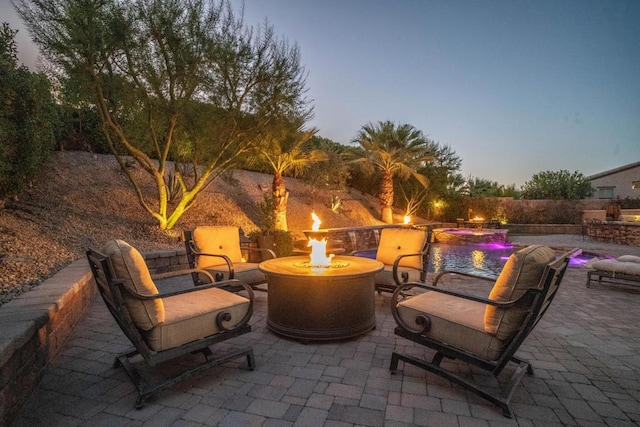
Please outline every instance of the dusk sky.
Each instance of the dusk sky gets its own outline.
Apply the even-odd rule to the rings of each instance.
[[[516,189],[540,171],[576,170],[588,176],[640,160],[640,0],[435,1],[421,0],[245,0],[245,22],[253,26],[268,20],[278,35],[298,44],[307,72],[308,96],[314,104],[315,117],[310,125],[319,128],[319,135],[347,145],[365,123],[385,120],[411,124],[442,145],[449,145],[462,159],[462,175],[489,179],[504,185],[516,184]],[[17,39],[23,63],[33,67],[35,51],[8,0],[0,0],[0,19],[21,30]],[[232,1],[239,11],[242,3]]]

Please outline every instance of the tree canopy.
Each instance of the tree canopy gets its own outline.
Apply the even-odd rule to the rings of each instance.
[[[195,202],[197,194],[228,168],[256,142],[286,122],[311,118],[312,111],[305,96],[306,72],[301,64],[298,46],[276,37],[273,28],[267,23],[257,28],[247,27],[242,18],[235,15],[228,1],[204,0],[181,1],[173,0],[14,0],[17,9],[44,55],[54,66],[74,102],[93,104],[99,112],[108,146],[129,178],[142,206],[158,223],[161,229],[171,229],[181,216]],[[126,166],[123,155],[131,156],[139,166],[151,176],[158,190],[152,198],[143,193],[141,185]],[[169,203],[169,174],[180,190],[175,203]],[[170,161],[188,165],[193,174],[188,176],[178,166],[171,170]]]
[[[18,65],[17,48],[15,41],[16,30],[12,30],[6,22],[0,28],[0,201],[8,197],[17,195],[34,176],[48,158],[54,146],[53,120],[55,115],[49,82],[44,75],[30,72],[26,67]]]
[[[417,172],[419,168],[424,166],[426,162],[433,159],[426,139],[421,131],[408,124],[397,125],[390,121],[381,121],[376,124],[369,123],[361,128],[354,141],[363,148],[364,157],[355,160],[356,162],[372,173],[377,170],[382,173],[380,193],[381,211],[382,220],[387,223],[392,223],[392,209],[394,200],[393,177],[397,175],[400,179],[405,180],[413,176],[421,183],[423,187],[427,187],[428,182],[425,176]]]
[[[569,199],[573,200],[587,198],[593,193],[593,189],[589,180],[581,173],[577,171],[571,173],[565,169],[558,171],[546,171],[534,174],[531,180],[526,182],[522,188],[522,197],[526,199]]]

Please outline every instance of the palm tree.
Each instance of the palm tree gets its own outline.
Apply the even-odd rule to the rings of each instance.
[[[382,173],[380,193],[381,217],[384,223],[393,223],[392,210],[394,200],[393,177],[397,176],[403,180],[409,179],[412,175],[426,188],[428,184],[427,178],[416,171],[425,163],[433,159],[428,148],[428,141],[419,130],[408,124],[403,124],[396,126],[392,121],[381,121],[376,124],[369,123],[362,127],[353,142],[359,143],[364,150],[364,157],[354,160],[370,173],[376,170]]]
[[[288,230],[286,214],[287,209],[288,195],[283,178],[283,174],[290,173],[295,177],[313,163],[326,160],[326,154],[320,150],[304,150],[304,144],[318,131],[315,129],[305,130],[300,126],[292,126],[295,128],[286,127],[278,132],[273,132],[269,134],[254,148],[257,160],[267,164],[273,172],[272,193],[274,201],[275,229],[284,231]]]

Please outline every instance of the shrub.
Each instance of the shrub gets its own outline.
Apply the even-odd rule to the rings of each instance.
[[[43,74],[29,72],[26,67],[17,65],[17,52],[14,39],[16,31],[10,29],[5,22],[0,29],[0,200],[19,194],[47,160],[54,146],[53,126],[55,114],[49,82]]]
[[[520,201],[508,201],[504,203],[504,213],[509,223],[526,224],[579,224],[581,220],[581,216],[583,209],[583,204],[574,200],[524,200]]]
[[[274,230],[274,238],[275,250],[277,257],[281,257],[290,256],[293,254],[294,246],[294,241],[292,233],[288,231],[278,230]]]

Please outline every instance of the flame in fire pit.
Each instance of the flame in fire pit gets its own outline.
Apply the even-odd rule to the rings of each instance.
[[[320,219],[315,212],[312,212],[311,217],[312,215],[313,222],[312,227],[312,231],[318,231],[321,223]]]
[[[319,239],[309,236],[307,247],[311,247],[310,264],[314,266],[329,266],[334,255],[333,253],[327,256],[326,252],[327,240],[326,235]],[[314,221],[312,227],[312,231],[318,232],[321,222],[318,216],[312,211],[312,218]]]

